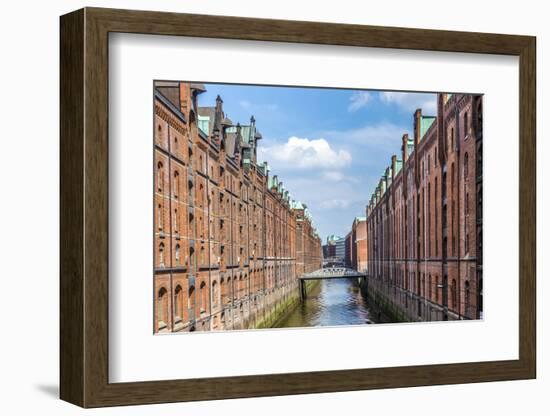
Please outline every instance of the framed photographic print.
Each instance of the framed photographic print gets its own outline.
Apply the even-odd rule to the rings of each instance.
[[[61,399],[85,407],[265,396],[534,378],[536,374],[535,293],[535,41],[534,37],[88,8],[61,17]]]

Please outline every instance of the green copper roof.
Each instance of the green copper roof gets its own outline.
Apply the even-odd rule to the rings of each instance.
[[[302,205],[301,201],[297,201],[293,200],[291,203],[291,208],[294,209],[301,210],[299,209],[304,209],[303,205]]]
[[[396,160],[395,167],[395,175],[396,175],[401,171],[403,164],[402,160]]]
[[[252,130],[251,126],[245,125],[246,126],[241,126],[241,135],[244,143],[248,143],[249,144],[253,143],[252,136],[253,133]]]
[[[420,133],[421,135],[421,139],[422,139],[435,120],[436,117],[430,116],[422,116],[421,121],[421,129]]]
[[[414,149],[414,142],[413,140],[409,140],[407,144],[407,157],[411,155]]]
[[[270,190],[274,187],[278,187],[278,179],[276,175],[269,177],[268,184],[268,186]]]

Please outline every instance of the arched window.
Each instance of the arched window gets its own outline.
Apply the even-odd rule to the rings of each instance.
[[[163,242],[162,241],[159,245],[159,265],[162,267],[164,267],[164,252],[165,246]]]
[[[157,167],[157,188],[159,192],[162,192],[163,187],[164,183],[164,177],[163,166],[162,162],[158,162]]]
[[[178,284],[175,289],[174,294],[174,317],[175,322],[180,322],[183,318],[183,292],[182,287]]]
[[[438,237],[439,233],[438,224],[438,179],[439,178],[435,177],[434,198],[435,211],[434,226],[435,231],[436,229],[435,236],[435,256],[438,256]]]
[[[199,289],[200,299],[200,308],[201,312],[203,312],[207,310],[208,303],[208,299],[207,297],[208,295],[205,282],[201,282]]]
[[[225,283],[225,279],[222,277],[220,280],[220,286],[221,304],[224,305],[227,301],[227,292],[226,294],[227,289]]]
[[[238,297],[241,298],[243,297],[243,292],[244,286],[243,281],[243,277],[242,273],[239,277],[238,288]],[[241,254],[242,252],[242,247],[241,249]]]
[[[427,204],[428,218],[428,233],[427,237],[428,241],[428,256],[432,256],[432,247],[431,228],[432,230],[431,223],[431,182],[429,182],[428,185],[428,200]]]
[[[157,217],[158,229],[161,230],[163,229],[163,214],[162,205],[159,203],[157,207]]]
[[[452,128],[451,131],[451,151],[454,151],[455,149],[455,139],[454,128]]]
[[[444,275],[442,285],[442,302],[444,306],[447,306],[448,304],[448,279],[447,275]]]
[[[179,265],[180,263],[180,245],[178,244],[176,244],[175,249],[175,261],[176,265]]]
[[[421,296],[426,296],[425,279],[425,275],[426,274],[422,273],[421,278],[421,283],[420,292]]]
[[[455,167],[453,162],[451,165],[451,201],[452,199],[451,206],[451,230],[452,252],[453,255],[456,255],[456,251],[455,220],[455,198],[454,191]]]
[[[467,180],[469,175],[469,159],[467,151],[464,156],[464,165],[463,169],[464,175],[464,180]]]
[[[454,192],[454,188],[455,170],[454,162],[452,163],[451,164],[451,192]]]
[[[157,314],[158,328],[159,330],[164,328],[167,326],[168,318],[168,299],[167,290],[163,287],[158,290],[157,307]]]
[[[174,171],[174,184],[173,188],[174,198],[177,199],[178,199],[179,196],[180,184],[179,172],[178,171]]]
[[[226,303],[231,303],[231,299],[232,295],[233,287],[232,288],[233,283],[231,277],[227,277],[226,289],[226,293],[227,297],[226,298]]]
[[[217,307],[219,302],[219,296],[218,285],[217,281],[213,281],[212,284],[212,305],[215,307]]]
[[[189,264],[186,266],[188,267],[192,270],[194,270],[196,261],[195,252],[195,251],[194,247],[190,247],[189,250]]]
[[[451,289],[451,296],[452,308],[456,310],[457,308],[458,301],[457,296],[457,286],[456,279],[454,279],[452,280]]]
[[[464,313],[466,317],[471,318],[471,314],[470,297],[470,285],[468,281],[465,282],[464,295],[465,297],[464,302],[465,302],[464,309],[465,307]]]
[[[174,210],[174,221],[173,219],[174,225],[173,223],[174,228],[174,232],[177,233],[179,232],[179,226],[178,215],[178,211],[176,207]]]
[[[464,114],[464,134],[465,138],[467,137],[469,132],[468,118],[468,114],[467,110]]]
[[[195,308],[195,288],[194,286],[190,286],[188,290],[188,299],[187,306],[189,310],[189,313],[193,313]]]

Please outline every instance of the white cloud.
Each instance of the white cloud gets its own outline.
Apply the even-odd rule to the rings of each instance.
[[[406,133],[410,133],[411,129],[388,122],[382,122],[375,124],[369,124],[358,128],[347,130],[339,130],[327,131],[322,134],[332,139],[373,146],[389,144],[393,146],[397,143],[401,143],[402,136]]]
[[[292,136],[288,139],[286,143],[282,144],[277,144],[263,148],[259,147],[260,153],[260,157],[276,164],[283,163],[285,168],[290,168],[307,169],[311,168],[338,169],[349,165],[352,159],[351,154],[345,150],[334,150],[324,138],[316,139],[300,138]]]
[[[403,110],[411,113],[411,117],[414,111],[419,108],[422,109],[423,114],[428,115],[436,115],[436,94],[424,93],[389,92],[380,92],[379,94],[381,102],[388,104],[394,104],[398,106]]]
[[[348,111],[353,112],[354,112],[367,105],[370,100],[370,95],[368,92],[362,91],[355,91],[350,97],[349,102],[350,100],[350,103],[348,107]]]
[[[357,178],[348,176],[343,173],[339,171],[328,170],[330,171],[325,171],[319,176],[324,180],[330,182],[343,182],[358,183],[359,181]]]
[[[321,202],[320,202],[319,206],[323,209],[344,209],[348,207],[349,207],[351,201],[344,199],[328,199]]]

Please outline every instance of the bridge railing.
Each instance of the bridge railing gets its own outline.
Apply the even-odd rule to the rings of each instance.
[[[348,277],[361,277],[366,275],[365,273],[359,272],[353,269],[342,267],[333,267],[327,268],[317,270],[300,276],[300,278],[311,278],[309,279],[318,278],[328,278],[335,277],[333,278]]]

